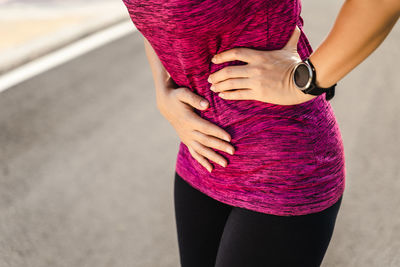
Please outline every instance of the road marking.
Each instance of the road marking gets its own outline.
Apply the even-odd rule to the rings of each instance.
[[[128,20],[95,33],[88,36],[64,47],[32,61],[6,73],[0,76],[0,93],[26,80],[64,63],[97,48],[129,34],[137,30],[131,20]]]

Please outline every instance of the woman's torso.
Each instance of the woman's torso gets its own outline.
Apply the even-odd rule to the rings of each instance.
[[[157,1],[123,0],[136,27],[151,44],[164,66],[178,86],[186,87],[210,101],[209,109],[203,110],[195,110],[199,115],[230,133],[236,151],[234,155],[212,149],[228,159],[228,166],[224,168],[215,163],[211,174],[190,155],[186,145],[181,142],[176,163],[176,171],[193,186],[212,197],[229,204],[278,215],[298,215],[322,210],[335,202],[344,190],[344,157],[341,136],[331,107],[323,95],[301,104],[284,106],[252,100],[225,100],[209,89],[210,85],[207,80],[209,75],[227,66],[246,64],[239,61],[234,61],[217,64],[211,62],[212,56],[226,50],[236,47],[244,47],[262,50],[274,50],[281,49],[289,39],[296,25],[301,29],[298,45],[298,53],[302,59],[307,58],[313,51],[307,38],[303,31],[303,20],[300,15],[301,9],[301,0],[206,0],[163,0]],[[329,135],[332,139],[328,142],[320,141]]]

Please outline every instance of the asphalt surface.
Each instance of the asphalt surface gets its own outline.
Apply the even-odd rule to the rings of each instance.
[[[173,205],[173,176],[179,140],[173,128],[161,115],[156,107],[154,87],[140,34],[135,33],[98,49],[18,85],[0,94],[0,266],[32,266],[37,267],[106,266],[175,267],[179,265]],[[371,56],[338,83],[337,94],[331,102],[339,124],[344,142],[346,161],[346,189],[333,236],[322,266],[400,267],[400,148],[400,104],[400,89],[398,81],[400,28],[397,24],[391,34]],[[305,19],[305,30],[315,49],[331,26],[340,7],[340,3],[304,2],[302,14]]]
[[[0,0],[0,34],[1,38],[0,47],[0,75],[5,73],[32,60],[49,53],[61,47],[78,40],[92,33],[120,22],[124,20],[129,20],[129,14],[125,6],[122,1],[108,0],[72,0],[68,1],[60,0]]]

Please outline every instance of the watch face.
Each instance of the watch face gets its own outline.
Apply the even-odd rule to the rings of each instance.
[[[310,77],[310,75],[308,67],[307,68],[306,63],[302,64],[299,64],[296,69],[294,75],[294,80],[297,86],[301,88],[305,87],[309,81]]]

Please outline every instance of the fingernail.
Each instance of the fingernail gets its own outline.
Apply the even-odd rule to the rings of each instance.
[[[209,88],[213,91],[215,90],[215,86],[213,85]]]
[[[206,107],[208,103],[207,101],[203,100],[202,101],[201,99],[200,104],[202,107]]]
[[[230,137],[226,137],[228,136],[224,137],[224,141],[225,140],[228,142],[232,141],[230,139]]]
[[[215,63],[217,62],[215,61],[217,61],[215,57],[214,57],[210,60]]]
[[[210,76],[207,80],[209,83],[212,83]]]
[[[226,167],[226,162],[222,161],[219,162],[219,163],[222,167]]]
[[[232,148],[227,148],[227,152],[232,155],[233,155],[234,152]]]
[[[208,167],[207,166],[207,170],[211,173],[212,172],[212,168]]]

